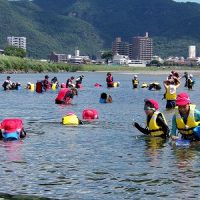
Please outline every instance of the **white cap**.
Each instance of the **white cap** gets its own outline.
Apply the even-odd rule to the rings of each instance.
[[[137,78],[137,75],[134,75],[135,78]]]
[[[191,75],[190,73],[189,77],[193,77],[192,73]]]

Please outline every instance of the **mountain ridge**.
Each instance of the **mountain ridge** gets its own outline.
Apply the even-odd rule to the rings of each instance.
[[[115,37],[121,37],[123,41],[130,42],[132,37],[145,34],[145,32],[149,32],[150,37],[154,39],[154,54],[165,56],[173,55],[176,56],[187,56],[187,49],[189,45],[196,45],[200,49],[200,27],[197,26],[200,19],[200,4],[194,3],[180,3],[169,0],[162,1],[158,0],[85,0],[61,0],[57,1],[53,0],[13,1],[2,0],[0,3],[1,14],[0,12],[0,48],[6,47],[6,38],[11,35],[16,36],[23,36],[27,37],[27,50],[28,56],[36,58],[45,58],[53,51],[60,53],[67,53],[72,54],[75,48],[79,48],[83,54],[95,55],[98,50],[106,49],[110,49]],[[173,49],[170,49],[169,43],[173,45]]]

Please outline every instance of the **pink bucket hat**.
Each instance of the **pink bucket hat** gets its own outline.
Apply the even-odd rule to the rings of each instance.
[[[184,106],[191,103],[190,101],[190,97],[189,96],[187,93],[181,92],[183,93],[179,93],[177,96],[176,103],[177,106]]]
[[[160,109],[159,108],[159,105],[157,101],[153,99],[145,99],[144,101],[145,103],[149,102],[155,109],[156,110]]]

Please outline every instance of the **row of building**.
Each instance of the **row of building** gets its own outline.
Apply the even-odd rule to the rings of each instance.
[[[86,64],[91,62],[90,58],[88,57],[90,56],[82,56],[81,57],[80,52],[77,48],[77,51],[76,49],[74,55],[68,54],[60,54],[53,52],[48,56],[48,59],[52,62],[59,62],[57,63],[63,62],[67,63],[67,62],[75,64]]]
[[[137,64],[137,65],[146,66],[146,63],[151,61],[153,56],[153,43],[152,39],[148,36],[148,32],[147,32],[144,37],[140,36],[134,37],[132,39],[132,43],[130,44],[126,42],[122,41],[120,37],[117,37],[115,40],[112,44],[112,53],[113,57],[112,62],[115,64],[128,64],[129,66]],[[68,61],[74,63],[84,63],[89,61],[89,58],[85,56],[80,56],[79,54],[79,50],[75,50],[75,55],[73,56],[65,54],[58,54],[54,52],[53,51],[49,57],[50,61],[57,62],[66,62]],[[101,51],[96,54],[98,64],[103,62],[103,61],[100,56],[105,52]]]
[[[161,64],[165,62],[165,63],[183,65],[200,65],[200,58],[196,57],[196,46],[189,46],[188,51],[188,56],[187,60],[182,57],[178,58],[179,57],[170,57],[164,60],[157,56],[153,56],[153,40],[149,36],[148,32],[146,32],[145,36],[137,36],[132,38],[130,43],[122,41],[121,37],[117,37],[113,43],[112,41],[112,53],[113,57],[112,62],[114,64],[126,65],[131,66],[145,66],[153,60],[158,60]],[[48,60],[55,62],[68,62],[78,64],[85,63],[90,63],[91,59],[87,56],[81,56],[79,50],[75,50],[74,55],[68,54],[60,54],[53,52],[48,56]],[[26,52],[26,37],[20,37],[8,36],[7,41],[9,46],[13,46],[24,49]],[[103,63],[103,61],[101,58],[103,51],[101,51],[97,54],[97,58],[96,62]],[[0,52],[4,52],[1,49]]]
[[[120,37],[117,37],[113,43],[112,44],[112,52],[113,56],[116,55],[121,55],[128,56],[130,60],[141,60],[149,62],[152,60],[153,54],[153,39],[148,36],[148,32],[146,32],[145,36],[139,36],[133,37],[131,43],[126,42],[122,41]]]
[[[153,56],[153,41],[149,36],[147,31],[145,35],[146,36],[137,36],[132,38],[132,42],[130,44],[126,42],[122,41],[120,37],[117,37],[113,43],[112,44],[113,63],[116,64],[132,66],[146,66],[146,65],[151,63],[151,61],[158,61],[158,65],[162,64],[167,65],[186,65],[193,66],[200,65],[200,57],[196,57],[196,46],[193,45],[188,47],[188,56],[186,59],[183,57],[169,57],[165,59],[163,59],[158,56]]]
[[[114,42],[112,44],[112,54],[115,55],[120,55],[127,56],[132,60],[139,60],[150,61],[152,60],[153,52],[153,44],[152,39],[148,37],[148,33],[143,37],[139,36],[135,37],[132,38],[132,43],[130,44],[126,42],[122,41],[120,37],[116,38]],[[88,60],[88,56],[80,56],[79,54],[79,50],[76,50],[74,56],[72,56],[65,54],[58,54],[54,52],[49,55],[49,59],[52,61],[57,62],[64,62],[70,59],[75,61],[73,62],[81,62],[82,59]],[[24,49],[26,52],[26,37],[20,37],[11,36],[7,37],[8,46],[13,46]]]

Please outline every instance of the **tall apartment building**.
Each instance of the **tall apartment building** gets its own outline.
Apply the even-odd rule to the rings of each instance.
[[[22,48],[22,49],[26,50],[26,37],[18,37],[10,36],[12,37],[7,37],[8,45],[10,46],[14,46],[18,48]]]
[[[130,59],[139,60],[151,61],[152,60],[153,52],[153,42],[151,38],[150,39],[147,32],[146,34],[143,38],[142,36],[133,37],[132,42],[132,51],[130,55],[129,54]]]
[[[117,37],[113,43],[112,44],[112,54],[114,55],[118,54],[120,55],[124,55],[128,56],[129,54],[129,48],[130,44],[126,42],[123,42],[120,37]]]
[[[188,57],[191,58],[196,58],[196,46],[189,46],[188,51],[188,55],[189,53]]]

